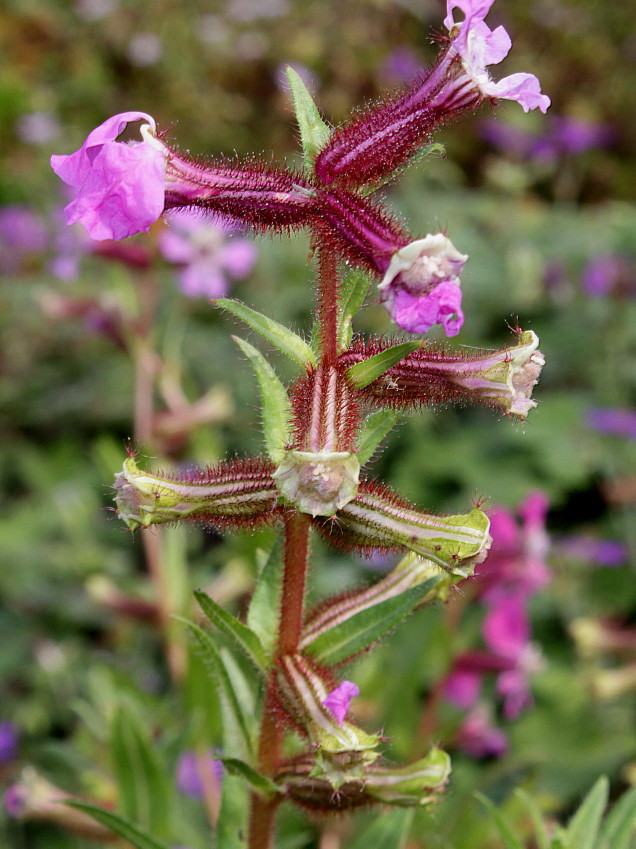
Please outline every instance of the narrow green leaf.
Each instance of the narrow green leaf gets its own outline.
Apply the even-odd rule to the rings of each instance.
[[[414,810],[402,809],[389,809],[376,817],[369,827],[363,830],[351,841],[347,841],[347,849],[402,849],[406,844],[414,815]]]
[[[121,704],[114,713],[111,728],[111,747],[114,770],[120,790],[120,803],[123,815],[144,828],[167,837],[170,833],[170,811],[172,810],[170,788],[166,775],[165,765],[159,762],[156,747],[152,746],[147,732],[136,715]]]
[[[251,308],[237,300],[221,298],[213,301],[214,305],[223,308],[244,322],[293,361],[304,368],[308,365],[316,366],[316,358],[313,350],[303,339],[291,330],[273,319]]]
[[[162,842],[142,831],[135,825],[125,818],[111,811],[89,803],[76,801],[65,801],[64,803],[89,815],[98,822],[108,828],[115,834],[121,837],[137,849],[170,849],[167,843]]]
[[[517,788],[515,793],[524,805],[532,821],[534,828],[537,849],[550,849],[550,841],[540,809],[534,800],[524,790]]]
[[[270,779],[258,772],[246,762],[236,758],[220,757],[220,759],[229,772],[245,779],[253,790],[261,795],[268,797],[282,793],[282,789]]]
[[[357,457],[361,466],[369,461],[382,441],[403,416],[401,412],[390,409],[383,409],[370,414],[363,423],[361,434],[358,443]]]
[[[237,696],[218,649],[209,634],[193,622],[180,618],[188,627],[196,642],[218,694],[221,707],[223,730],[223,749],[228,752],[232,751],[243,757],[249,758],[253,754],[254,744],[254,722],[253,717],[248,718]]]
[[[603,825],[601,832],[599,849],[632,849],[636,842],[636,787],[632,787],[622,795],[618,801],[614,804]]]
[[[314,158],[329,138],[331,131],[322,119],[312,97],[297,72],[292,68],[288,66],[286,72],[294,104],[297,122],[299,127],[306,166],[308,170],[312,167]]]
[[[263,427],[267,451],[272,462],[279,464],[284,457],[285,447],[290,440],[290,427],[291,409],[289,399],[285,388],[270,365],[260,352],[247,342],[237,337],[232,337],[250,361],[256,374],[259,384],[261,396]]]
[[[249,790],[243,778],[230,774],[226,774],[223,779],[222,788],[221,807],[216,832],[216,849],[246,849],[248,828]]]
[[[602,817],[608,801],[609,783],[605,776],[601,776],[594,785],[572,817],[565,831],[568,845],[573,849],[597,849],[597,839]]]
[[[516,839],[508,823],[492,802],[487,797],[476,791],[475,796],[489,812],[496,824],[499,832],[504,844],[505,849],[524,849],[522,843]]]
[[[331,629],[322,633],[311,643],[306,646],[306,651],[322,662],[331,664],[338,663],[365,649],[412,612],[421,600],[438,581],[440,577],[434,577],[426,581],[378,604],[363,610]]]
[[[201,590],[195,590],[194,595],[201,609],[211,623],[234,642],[236,646],[243,651],[254,664],[259,671],[263,671],[265,666],[265,654],[258,636],[247,626],[242,623],[214,601],[211,597]]]
[[[274,650],[280,613],[280,600],[282,580],[282,559],[279,546],[275,545],[266,560],[264,565],[259,574],[247,613],[247,624],[259,637],[265,651],[271,654]]]
[[[339,350],[345,350],[349,347],[352,337],[352,322],[355,315],[363,304],[371,282],[371,275],[359,269],[355,269],[347,274],[340,287],[339,300],[339,316],[337,341]]]
[[[427,344],[421,340],[404,342],[383,351],[349,368],[346,373],[356,387],[363,388],[367,386],[389,369],[411,353]]]

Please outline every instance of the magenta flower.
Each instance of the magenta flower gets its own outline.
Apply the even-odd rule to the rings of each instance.
[[[154,138],[156,126],[153,118],[143,112],[125,112],[112,117],[90,133],[81,148],[71,155],[55,155],[51,157],[51,167],[64,182],[76,189],[75,199],[65,208],[67,224],[80,222],[95,240],[122,239],[139,232],[146,232],[159,217],[164,209],[164,190],[166,155],[163,145]],[[129,123],[140,120],[148,122],[141,129],[143,141],[127,143],[115,141]]]
[[[459,748],[471,756],[477,758],[501,758],[505,753],[508,746],[507,737],[502,730],[493,725],[490,711],[487,705],[479,704],[465,717],[459,730],[456,742]]]
[[[202,220],[196,215],[174,211],[167,218],[170,226],[159,236],[159,248],[165,259],[180,266],[179,279],[180,288],[188,298],[206,297],[213,299],[225,296],[229,288],[228,278],[243,279],[251,272],[257,256],[257,249],[253,243],[237,235],[233,237],[230,230],[220,224]]]
[[[382,301],[398,326],[412,333],[425,333],[436,323],[442,324],[447,336],[455,336],[462,327],[464,318],[461,308],[462,295],[459,280],[467,256],[459,253],[448,238],[441,232],[410,243],[393,254],[382,281],[378,286]]]
[[[512,42],[506,30],[501,25],[493,31],[483,22],[494,0],[447,0],[447,15],[443,22],[453,37],[452,47],[461,58],[465,72],[479,89],[484,97],[507,99],[517,101],[526,112],[532,109],[539,108],[544,114],[550,105],[550,98],[541,94],[540,83],[535,75],[524,73],[516,73],[495,82],[487,71],[487,66],[500,63],[507,55],[511,47]],[[456,22],[453,13],[456,8],[465,14],[464,21]]]
[[[17,754],[19,741],[19,732],[15,725],[7,720],[0,722],[0,764],[6,763],[14,758]]]
[[[322,705],[330,710],[336,718],[338,724],[342,724],[349,709],[351,700],[359,695],[359,689],[357,685],[349,681],[343,681],[339,686],[329,693],[322,703]]]

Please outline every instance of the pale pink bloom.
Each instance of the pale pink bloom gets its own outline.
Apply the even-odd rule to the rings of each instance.
[[[457,735],[457,746],[468,754],[475,758],[491,757],[498,758],[504,755],[508,746],[507,737],[501,729],[493,725],[490,709],[484,703],[475,706],[464,719]]]

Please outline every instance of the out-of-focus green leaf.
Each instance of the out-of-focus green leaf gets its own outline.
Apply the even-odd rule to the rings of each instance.
[[[306,651],[320,661],[331,664],[338,663],[362,651],[390,630],[415,609],[420,601],[440,579],[434,577],[396,596],[364,610],[318,636],[313,642],[306,646]]]
[[[565,831],[567,843],[570,849],[597,849],[597,839],[601,822],[608,798],[609,784],[607,777],[602,776],[596,782],[572,817]]]
[[[402,418],[402,413],[391,409],[383,409],[371,413],[364,421],[358,443],[358,449],[356,453],[361,466],[370,460],[382,441],[391,430]]]
[[[354,269],[346,275],[340,287],[339,298],[339,314],[337,335],[338,349],[343,350],[349,347],[352,337],[352,321],[356,314],[363,304],[371,282],[371,274],[359,269]]]
[[[631,849],[636,843],[636,787],[632,787],[622,795],[620,799],[614,804],[603,825],[599,839],[599,849]]]
[[[290,440],[290,427],[291,409],[287,392],[271,366],[259,351],[247,342],[237,337],[232,337],[250,360],[256,374],[259,384],[261,396],[263,429],[267,451],[271,460],[276,464],[280,463],[284,455],[285,447]]]
[[[138,849],[170,849],[168,844],[160,841],[141,830],[127,819],[111,811],[89,803],[76,801],[67,801],[65,804],[84,812]]]
[[[170,813],[172,809],[170,788],[165,765],[159,762],[156,748],[151,743],[147,732],[136,715],[122,705],[114,712],[111,729],[111,747],[114,771],[119,789],[119,799],[123,815],[144,828],[166,837],[170,835]]]
[[[273,652],[277,632],[280,613],[280,599],[282,575],[282,558],[279,546],[274,546],[266,560],[258,576],[247,614],[247,624],[259,637],[262,645],[266,652]]]
[[[541,812],[534,799],[521,789],[517,788],[515,792],[525,806],[532,821],[534,829],[534,834],[537,845],[537,849],[550,849],[550,843],[543,818]]]
[[[487,809],[494,821],[504,844],[505,849],[524,849],[523,845],[515,836],[509,824],[493,803],[487,797],[476,791],[475,796]]]
[[[230,772],[235,775],[244,778],[253,790],[261,795],[270,796],[278,794],[282,792],[280,788],[270,779],[258,772],[246,762],[236,758],[220,757],[219,759]]]
[[[293,361],[305,369],[309,365],[316,366],[316,357],[313,350],[301,337],[285,326],[276,321],[236,300],[222,298],[212,302],[217,306],[223,308],[243,321]]]
[[[414,810],[406,810],[391,809],[378,815],[369,827],[360,832],[353,840],[347,842],[347,849],[402,849],[406,844],[414,815]]]
[[[357,388],[363,388],[367,386],[411,353],[426,344],[420,340],[404,342],[380,352],[363,361],[351,366],[347,371],[347,376]]]
[[[216,832],[216,844],[215,849],[245,849],[247,843],[248,821],[249,790],[244,778],[228,773],[223,777],[221,807]]]
[[[247,626],[242,623],[214,601],[211,597],[201,590],[195,590],[194,595],[203,612],[212,624],[228,637],[252,661],[259,671],[263,671],[265,664],[265,655],[258,636]]]

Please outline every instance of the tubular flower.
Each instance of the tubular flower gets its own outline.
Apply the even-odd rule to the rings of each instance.
[[[550,105],[550,98],[541,93],[540,83],[536,76],[526,73],[515,73],[495,82],[487,71],[487,66],[500,63],[508,54],[512,45],[510,37],[502,25],[493,30],[483,21],[495,0],[447,0],[447,16],[443,22],[453,37],[451,51],[460,55],[464,72],[485,98],[507,99],[517,101],[526,112],[538,107],[544,114]],[[464,20],[458,23],[454,20],[454,12],[457,8],[465,14]]]
[[[66,183],[77,190],[75,198],[65,209],[67,224],[80,222],[94,240],[122,239],[139,232],[146,232],[159,217],[164,209],[164,192],[166,160],[166,148],[155,138],[156,124],[152,117],[142,112],[124,112],[110,118],[90,133],[81,147],[71,155],[55,155],[51,157],[51,165],[56,174]],[[140,120],[147,121],[141,128],[142,141],[126,143],[116,140],[128,124]]]

